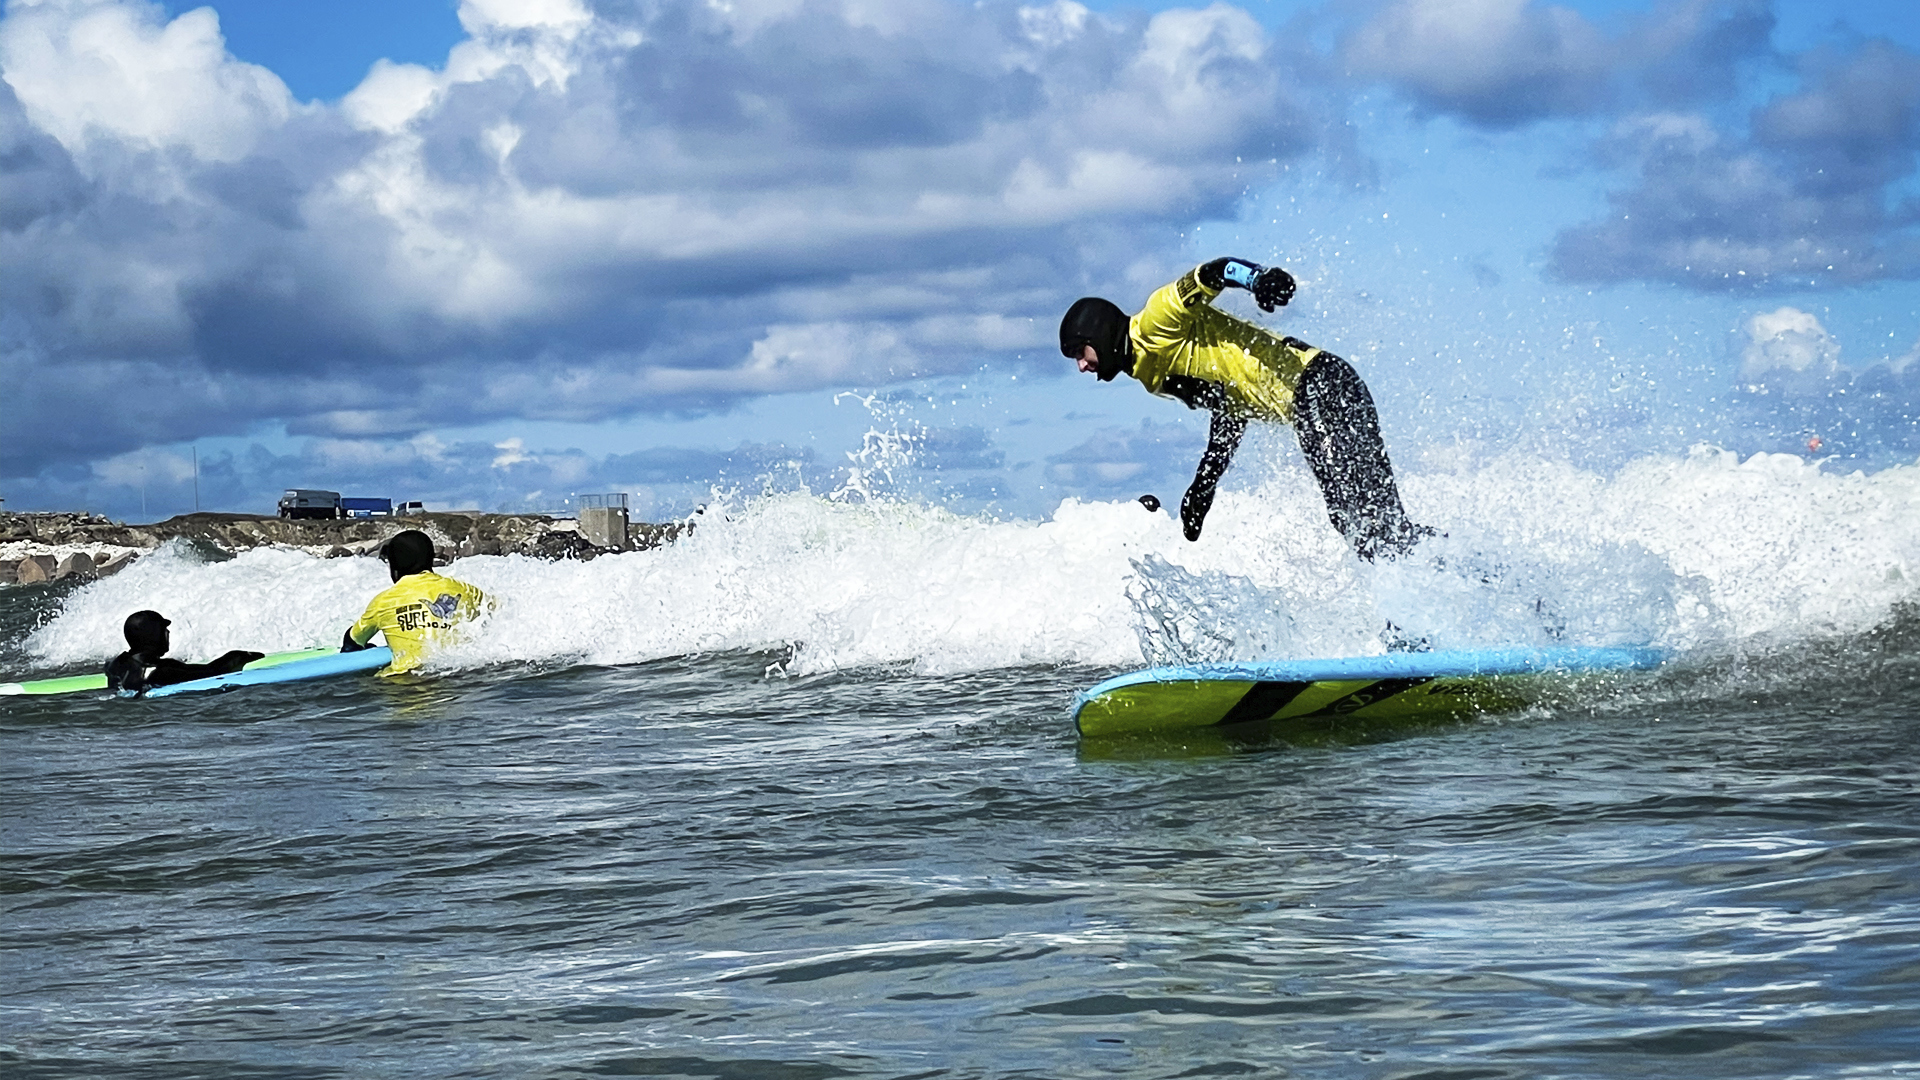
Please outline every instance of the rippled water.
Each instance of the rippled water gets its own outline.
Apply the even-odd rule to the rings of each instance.
[[[996,523],[777,499],[703,526],[674,549],[574,565],[474,558],[453,568],[503,599],[499,618],[421,679],[357,679],[156,701],[0,697],[0,1077],[1208,1077],[1920,1077],[1920,614],[1912,604],[1919,499],[1913,477],[1746,476],[1673,462],[1658,485],[1557,518],[1598,539],[1517,537],[1427,613],[1436,636],[1468,623],[1524,634],[1547,596],[1574,640],[1637,620],[1680,650],[1668,671],[1597,683],[1572,700],[1518,715],[1282,743],[1204,735],[1170,743],[1081,743],[1066,714],[1074,692],[1162,647],[1334,650],[1371,632],[1383,607],[1438,592],[1420,580],[1367,581],[1308,531],[1277,529],[1259,545],[1191,547],[1136,507],[1064,506],[1053,523]],[[167,610],[184,656],[329,641],[380,581],[378,564],[262,551],[211,565],[176,550],[94,585],[0,588],[0,653],[35,675],[96,666],[131,606]],[[1838,500],[1848,535],[1805,527]],[[1692,468],[1705,510],[1675,510]],[[1226,497],[1222,525],[1259,516]],[[1215,630],[1269,621],[1237,643]]]
[[[3,1051],[6,1076],[1004,1076],[1700,1077],[1920,1075],[1920,675],[1912,620],[1848,642],[1841,657],[1772,657],[1800,674],[1756,699],[1726,690],[1730,667],[1623,686],[1594,706],[1447,725],[1379,741],[1308,746],[1080,746],[1063,710],[1100,669],[1031,666],[940,678],[882,673],[766,679],[767,654],[737,652],[622,667],[468,673],[395,686],[370,680],[146,703],[12,698],[0,703],[0,782],[5,788]]]

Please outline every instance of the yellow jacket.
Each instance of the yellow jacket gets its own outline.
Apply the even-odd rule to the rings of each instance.
[[[1292,421],[1295,389],[1303,369],[1323,351],[1295,338],[1283,338],[1210,306],[1219,291],[1201,284],[1198,267],[1153,293],[1139,313],[1130,320],[1130,336],[1134,354],[1133,376],[1151,392],[1184,400],[1191,406],[1205,405],[1208,392],[1195,401],[1196,382],[1218,386],[1229,412],[1246,417],[1285,423]]]
[[[408,575],[374,597],[348,632],[356,643],[364,645],[378,632],[384,634],[388,646],[394,651],[394,661],[380,672],[381,676],[411,671],[423,662],[427,649],[446,631],[494,607],[494,601],[475,586],[428,571]]]

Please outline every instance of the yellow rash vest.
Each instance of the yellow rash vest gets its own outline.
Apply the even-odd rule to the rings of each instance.
[[[1211,303],[1220,291],[1202,284],[1198,267],[1154,292],[1128,326],[1135,360],[1131,374],[1154,394],[1178,398],[1196,407],[1196,383],[1217,385],[1229,411],[1250,418],[1291,424],[1296,386],[1305,367],[1323,351],[1294,338],[1284,338],[1214,308]]]
[[[408,575],[373,598],[348,633],[356,643],[364,645],[379,631],[394,654],[394,661],[379,673],[384,676],[410,671],[423,663],[427,649],[448,630],[494,607],[492,599],[475,586],[428,571]]]

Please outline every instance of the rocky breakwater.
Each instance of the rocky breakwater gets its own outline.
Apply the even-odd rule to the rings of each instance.
[[[630,524],[624,549],[596,547],[581,534],[575,521],[541,516],[459,512],[390,517],[319,520],[293,520],[245,514],[194,513],[147,525],[131,525],[95,515],[75,513],[0,513],[0,584],[28,584],[70,577],[97,577],[116,572],[143,554],[176,539],[232,553],[263,546],[291,547],[326,557],[375,556],[388,537],[404,529],[419,529],[435,539],[437,557],[442,564],[463,556],[516,554],[547,559],[590,559],[611,551],[651,548],[671,541],[686,525]]]

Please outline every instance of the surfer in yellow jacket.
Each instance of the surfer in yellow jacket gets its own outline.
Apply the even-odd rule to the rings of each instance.
[[[1060,326],[1061,352],[1104,383],[1124,371],[1154,393],[1211,412],[1208,444],[1179,508],[1186,539],[1197,540],[1217,487],[1251,420],[1292,424],[1324,496],[1332,524],[1364,560],[1398,557],[1433,530],[1411,522],[1402,506],[1369,391],[1346,360],[1294,338],[1282,337],[1213,308],[1212,301],[1229,285],[1248,290],[1266,312],[1291,301],[1296,284],[1285,270],[1222,257],[1202,265],[1153,293],[1139,313],[1129,318],[1117,305],[1097,297],[1083,298],[1070,307]]]
[[[421,665],[430,646],[448,630],[493,608],[495,602],[477,587],[433,572],[434,547],[430,537],[416,529],[397,533],[382,549],[382,557],[388,564],[393,585],[374,597],[358,620],[347,630],[340,651],[356,651],[366,648],[376,632],[383,634],[395,657],[379,674],[390,675],[409,671]]]

